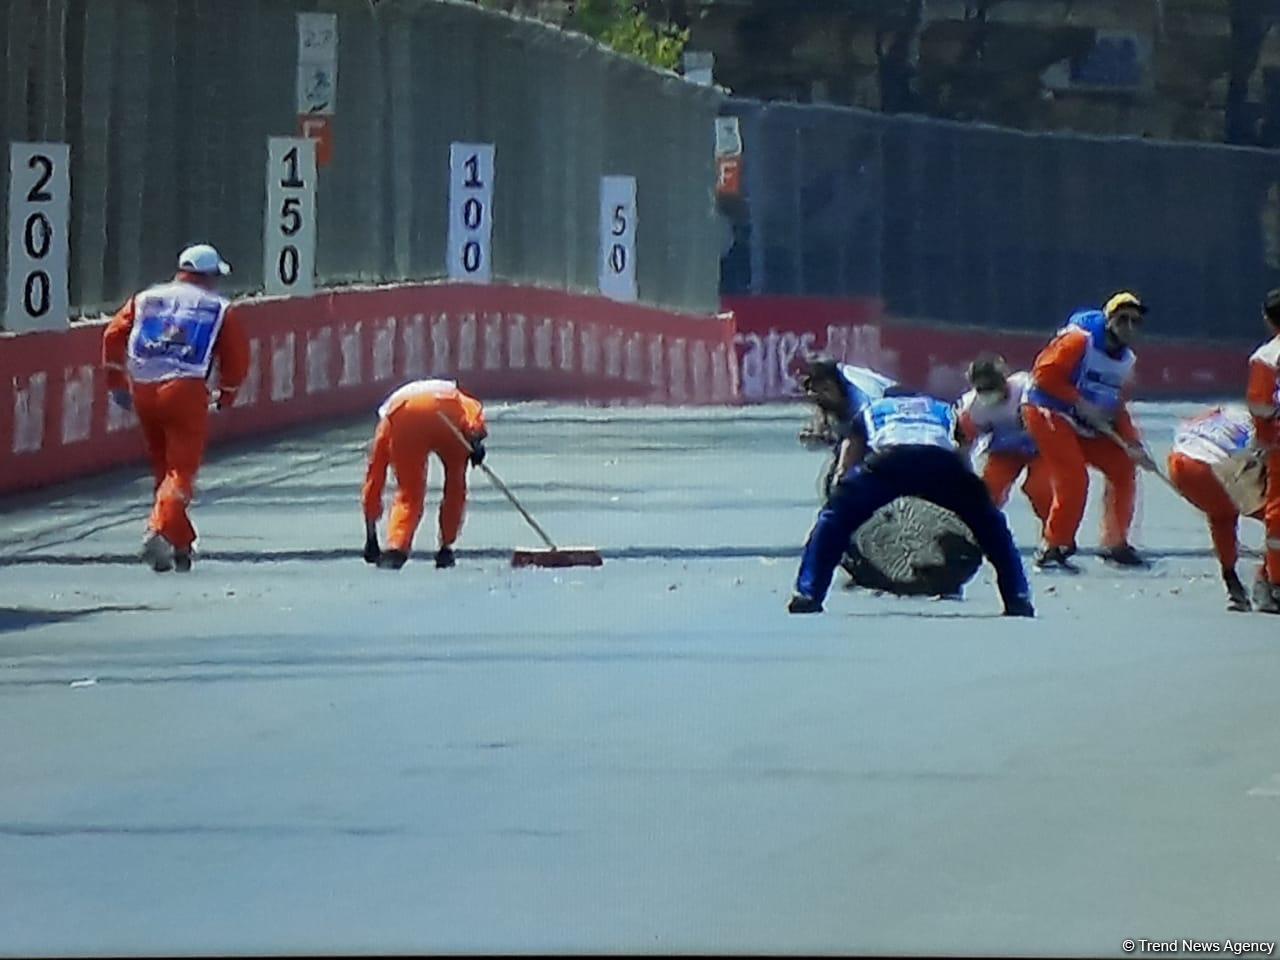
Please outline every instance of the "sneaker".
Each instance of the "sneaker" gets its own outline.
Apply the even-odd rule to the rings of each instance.
[[[407,553],[399,550],[391,549],[382,552],[376,563],[378,569],[398,570],[402,568],[407,560]]]
[[[1253,589],[1253,608],[1259,612],[1271,614],[1280,614],[1280,588],[1263,579],[1259,579],[1254,582]]]
[[[1003,612],[1003,616],[1010,617],[1035,618],[1035,611],[1033,605],[1030,599],[1026,597],[1017,597],[1006,603]]]
[[[439,569],[451,568],[455,566],[456,562],[454,551],[449,547],[442,547],[437,552],[435,556],[435,566]]]
[[[173,559],[175,572],[187,573],[191,571],[193,565],[194,551],[175,551]]]
[[[141,554],[142,561],[148,565],[156,572],[168,572],[174,568],[174,549],[171,543],[159,533],[153,531],[148,533],[143,543]]]
[[[1042,544],[1037,550],[1034,557],[1034,565],[1040,570],[1057,569],[1074,574],[1079,572],[1079,568],[1069,560],[1069,555],[1064,548]]]
[[[1224,571],[1223,578],[1228,594],[1228,601],[1227,610],[1235,612],[1247,612],[1251,610],[1252,606],[1248,592],[1234,571]]]
[[[824,611],[821,602],[809,597],[799,594],[794,594],[788,605],[788,612],[794,614],[803,614],[820,613]]]
[[[1129,543],[1102,549],[1098,554],[1105,562],[1124,567],[1145,568],[1150,566],[1149,562],[1144,559]]]

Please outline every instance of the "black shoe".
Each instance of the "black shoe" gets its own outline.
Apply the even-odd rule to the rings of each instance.
[[[407,554],[403,551],[393,549],[382,552],[376,562],[376,566],[380,569],[397,570],[401,569],[407,561]]]
[[[1271,584],[1266,579],[1259,579],[1254,582],[1253,589],[1253,606],[1256,611],[1271,614],[1280,614],[1280,588]]]
[[[1040,570],[1057,569],[1070,573],[1079,573],[1079,568],[1069,560],[1069,555],[1064,548],[1055,546],[1041,545],[1037,550],[1034,557],[1034,565]]]
[[[1003,616],[1010,617],[1035,618],[1035,610],[1029,598],[1020,597],[1007,602],[1003,612]]]
[[[1248,592],[1234,571],[1224,571],[1223,578],[1228,594],[1228,601],[1227,610],[1235,612],[1247,612],[1251,610],[1252,606]]]
[[[163,536],[156,532],[149,532],[145,539],[142,547],[141,560],[158,573],[173,571],[175,551],[171,543]]]
[[[1145,568],[1151,565],[1128,543],[1104,549],[1099,554],[1103,560],[1116,566],[1140,568]]]
[[[382,555],[381,551],[376,539],[371,539],[366,541],[363,551],[363,558],[366,563],[372,564],[376,564]]]
[[[794,594],[788,605],[788,612],[794,614],[803,614],[820,613],[824,611],[821,602],[809,597],[799,594]]]
[[[1063,555],[1070,560],[1078,551],[1078,545],[1074,542],[1066,547],[1062,548]]]
[[[193,556],[191,552],[183,552],[175,551],[173,558],[174,568],[175,572],[184,573],[191,571],[193,564]]]
[[[448,547],[441,547],[435,555],[435,564],[436,568],[441,569],[451,568],[455,566],[456,562],[454,551]]]

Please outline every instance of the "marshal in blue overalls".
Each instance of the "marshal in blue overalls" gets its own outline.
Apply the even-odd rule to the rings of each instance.
[[[1003,514],[994,504],[982,481],[963,462],[957,452],[955,415],[950,405],[928,396],[895,396],[876,400],[867,406],[846,443],[852,445],[856,462],[837,483],[808,539],[790,607],[792,613],[820,612],[835,570],[855,531],[882,507],[905,495],[925,500],[955,513],[971,530],[984,554],[995,568],[1006,616],[1035,616],[1023,564]]]

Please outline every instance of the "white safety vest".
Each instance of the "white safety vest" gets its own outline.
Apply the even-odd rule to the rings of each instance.
[[[425,395],[432,395],[442,397],[455,396],[458,391],[456,381],[440,379],[425,379],[410,382],[395,390],[378,409],[378,416],[383,419],[408,400],[414,397]]]
[[[1123,390],[1131,378],[1136,356],[1128,348],[1120,358],[1114,358],[1091,342],[1082,361],[1076,380],[1076,385],[1082,397],[1108,413],[1114,413],[1119,409]]]
[[[1269,368],[1274,375],[1280,368],[1280,336],[1276,336],[1259,347],[1250,357],[1250,367],[1259,363]],[[1271,406],[1249,412],[1261,418],[1275,418],[1280,410],[1280,375],[1276,375],[1276,387],[1272,394]]]
[[[192,284],[175,281],[145,290],[134,298],[135,313],[127,348],[128,374],[133,381],[146,383],[188,378],[205,379],[212,364],[214,347],[229,305],[226,299]]]
[[[861,412],[861,408],[872,401],[883,397],[886,390],[895,385],[895,381],[869,368],[846,364],[838,364],[838,371],[847,388],[850,398],[850,414],[856,416]]]
[[[838,364],[837,371],[844,384],[847,397],[847,404],[841,413],[828,415],[828,422],[836,435],[842,439],[848,438],[855,423],[860,422],[864,408],[871,402],[882,397],[887,389],[895,385],[894,381],[869,368],[846,364]]]
[[[1123,390],[1132,378],[1136,360],[1134,352],[1126,346],[1118,359],[1106,352],[1106,321],[1101,311],[1086,311],[1072,316],[1065,327],[1058,332],[1058,337],[1076,329],[1088,334],[1088,343],[1083,356],[1074,372],[1073,381],[1082,398],[1109,414],[1115,414],[1121,406]],[[1072,406],[1038,388],[1033,384],[1028,393],[1028,401],[1038,406],[1068,414],[1072,424],[1081,435],[1093,436],[1094,432],[1089,425],[1076,417]]]
[[[933,397],[889,397],[874,401],[866,408],[863,415],[869,449],[876,452],[892,447],[909,445],[930,446],[956,451],[956,415],[951,405]]]
[[[976,453],[1015,453],[1033,457],[1037,451],[1035,443],[1026,429],[1022,419],[1021,408],[1031,383],[1030,372],[1016,372],[1007,377],[1008,395],[1004,401],[994,406],[986,406],[978,402],[977,390],[969,390],[959,401],[958,412],[967,415],[980,436]]]
[[[1173,451],[1208,464],[1222,463],[1233,457],[1244,453],[1253,443],[1255,432],[1253,420],[1246,408],[1237,404],[1215,409],[1195,418],[1181,422],[1176,430],[1173,445]]]

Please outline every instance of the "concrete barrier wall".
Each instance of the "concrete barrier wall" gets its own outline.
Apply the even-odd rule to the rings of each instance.
[[[371,419],[380,400],[403,381],[428,375],[456,378],[462,387],[484,399],[551,399],[586,402],[625,401],[670,404],[725,404],[737,401],[732,319],[676,313],[555,291],[505,286],[430,284],[326,292],[311,298],[250,300],[239,307],[252,344],[251,372],[234,409],[214,415],[211,434],[215,443],[367,411]],[[0,405],[0,494],[35,488],[143,460],[143,447],[135,419],[108,402],[100,357],[103,322],[96,321],[65,332],[0,336],[0,383],[6,392]]]
[[[879,298],[759,297],[725,297],[723,307],[735,316],[735,352],[743,402],[766,402],[800,395],[794,373],[804,352],[826,352],[845,362],[872,367],[915,387],[945,398],[955,398],[966,388],[964,372],[971,359],[983,350],[1001,351],[1015,369],[1026,369],[1056,330],[1052,327],[1039,331],[1015,331],[914,322],[890,317]],[[1250,347],[1237,344],[1153,339],[1137,345],[1136,394],[1139,398],[1243,397]]]

